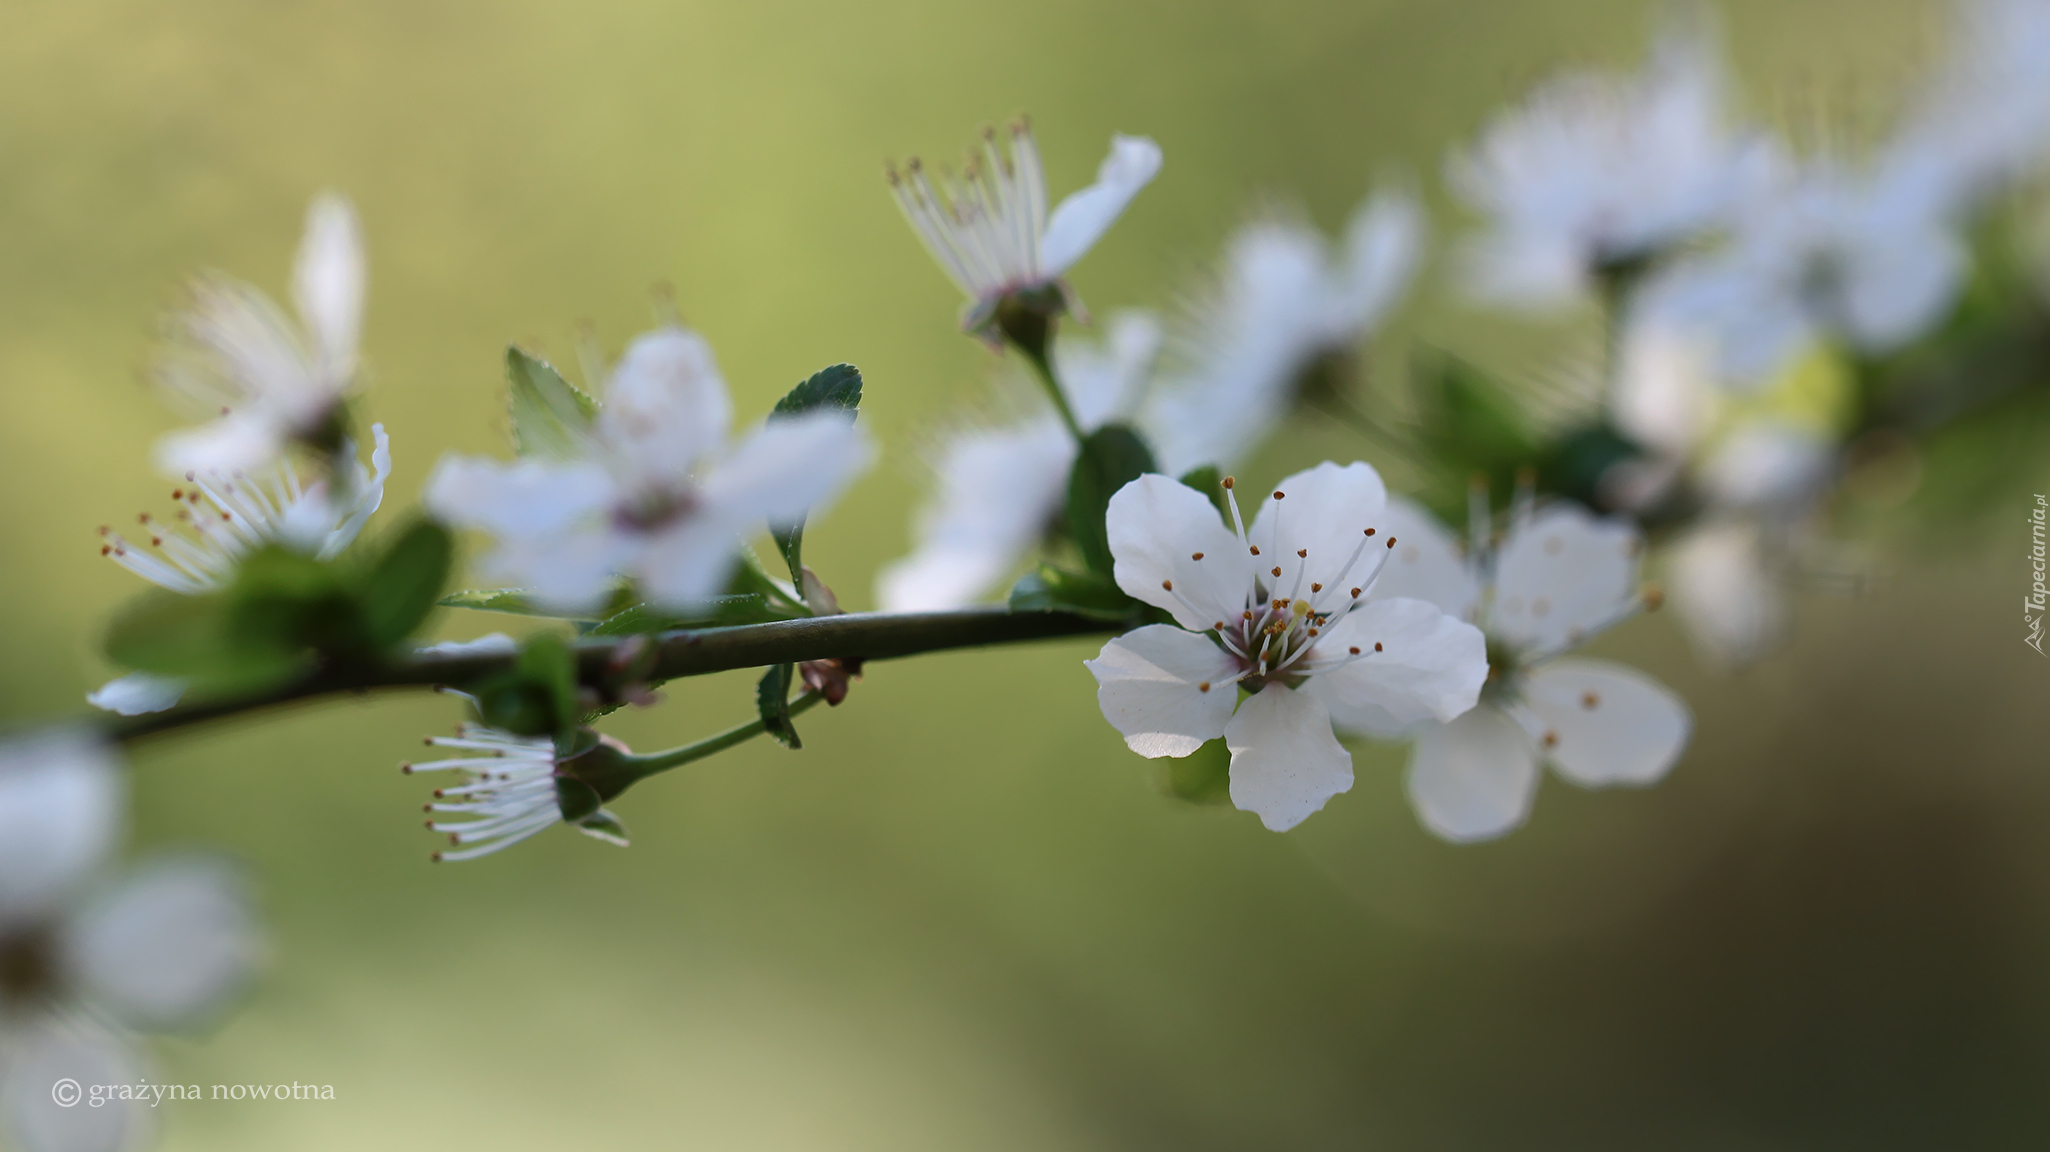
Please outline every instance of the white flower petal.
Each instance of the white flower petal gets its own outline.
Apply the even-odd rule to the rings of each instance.
[[[878,600],[883,611],[947,610],[977,602],[1014,569],[1059,515],[1075,454],[1073,439],[1055,420],[1045,420],[1013,429],[971,433],[949,444],[937,467],[938,489],[932,502],[921,510],[914,531],[916,551],[884,569],[878,580]]]
[[[479,560],[479,570],[486,578],[520,586],[540,606],[554,613],[579,613],[599,608],[612,590],[614,576],[622,572],[635,555],[642,538],[600,527],[577,527],[553,533],[501,537],[498,546]]]
[[[628,556],[623,565],[638,583],[641,594],[653,603],[680,610],[695,609],[723,591],[738,559],[741,536],[733,521],[716,516],[690,515],[653,533],[639,534],[626,541]]]
[[[1339,589],[1360,585],[1379,559],[1389,534],[1385,529],[1387,496],[1383,482],[1372,466],[1362,462],[1341,466],[1327,460],[1311,469],[1296,473],[1270,489],[1256,494],[1260,507],[1248,532],[1250,543],[1262,550],[1257,566],[1274,599],[1293,594],[1308,599],[1312,582]],[[1348,572],[1345,566],[1357,550],[1360,558]],[[1270,575],[1273,566],[1282,569],[1278,577]],[[1364,535],[1368,528],[1377,530],[1374,538]],[[1273,498],[1276,491],[1286,493],[1283,499]]]
[[[1151,181],[1160,168],[1163,153],[1150,138],[1115,135],[1109,153],[1098,169],[1097,182],[1066,197],[1052,212],[1040,243],[1040,273],[1049,280],[1060,277],[1094,245],[1141,188]]]
[[[47,1020],[32,1027],[10,1059],[0,1064],[0,1108],[14,1139],[9,1146],[23,1152],[113,1152],[147,1146],[153,1128],[149,1100],[92,1099],[94,1087],[135,1085],[145,1078],[146,1069],[132,1045],[103,1028],[78,1020]],[[60,1080],[71,1080],[82,1092],[67,1105],[56,1100],[56,1089]]]
[[[687,481],[700,458],[722,447],[731,421],[730,399],[708,343],[696,333],[672,325],[643,334],[630,343],[612,375],[596,427],[606,449],[605,458],[624,486],[679,485]]]
[[[1924,334],[1943,320],[1950,311],[1969,269],[1969,256],[1964,244],[1942,220],[1882,219],[1860,237],[1867,241],[1849,249],[1850,261],[1842,276],[1843,322],[1850,337],[1859,348],[1876,354],[1892,351]]]
[[[872,448],[864,431],[845,412],[821,411],[771,420],[749,437],[705,480],[698,494],[706,513],[741,531],[751,531],[761,522],[784,523],[823,513],[837,496],[872,459]]]
[[[322,377],[336,388],[347,380],[355,366],[366,280],[363,242],[357,217],[348,199],[330,193],[321,195],[310,204],[303,238],[293,271],[293,297],[301,319],[312,340]]]
[[[1537,760],[1529,737],[1511,717],[1492,705],[1481,705],[1445,725],[1427,727],[1419,735],[1408,772],[1407,791],[1423,825],[1442,838],[1459,844],[1501,836],[1525,821],[1534,799],[1539,776]]]
[[[1598,519],[1579,506],[1563,502],[1547,505],[1511,531],[1497,558],[1495,597],[1487,629],[1490,634],[1526,652],[1549,652],[1571,647],[1616,620],[1636,596],[1640,537],[1626,519]]]
[[[504,632],[493,632],[471,640],[461,641],[443,641],[415,648],[416,655],[463,656],[509,655],[517,651],[518,643]]]
[[[1206,464],[1228,469],[1243,459],[1286,413],[1301,369],[1325,339],[1319,324],[1327,308],[1326,244],[1316,230],[1289,220],[1262,219],[1240,229],[1227,245],[1224,275],[1213,293],[1184,324],[1183,341],[1192,348],[1190,369],[1156,387],[1143,422],[1165,470],[1176,475]]]
[[[1325,334],[1333,343],[1344,345],[1354,343],[1392,308],[1409,282],[1421,257],[1425,233],[1424,214],[1415,196],[1405,191],[1384,191],[1369,198],[1356,209],[1348,225],[1343,264],[1332,279],[1323,316]]]
[[[356,463],[356,481],[353,491],[353,501],[338,522],[320,543],[317,555],[324,560],[338,555],[355,539],[370,516],[380,507],[392,464],[389,438],[382,423],[372,424],[373,448],[369,470]],[[353,444],[347,447],[345,454],[353,460],[356,456]]]
[[[1759,420],[1732,432],[1700,466],[1699,482],[1713,504],[1726,509],[1739,508],[1762,509],[1799,507],[1823,488],[1834,465],[1834,446],[1828,439],[1812,431],[1769,420]]]
[[[88,909],[71,928],[66,951],[80,978],[100,1001],[131,1026],[159,1030],[191,1025],[241,987],[259,963],[263,951],[244,877],[224,861],[196,857],[164,861],[145,867]]]
[[[1738,665],[1760,657],[1777,643],[1785,632],[1787,613],[1784,593],[1768,562],[1761,528],[1746,521],[1733,519],[1701,525],[1676,542],[1669,552],[1671,602],[1696,645],[1715,662]]]
[[[1617,428],[1638,443],[1659,452],[1675,456],[1691,453],[1708,431],[1714,417],[1718,386],[1715,380],[1716,350],[1712,341],[1648,313],[1634,318],[1626,326],[1620,351],[1620,371],[1608,401],[1608,411]]]
[[[1522,684],[1522,702],[1542,723],[1550,739],[1542,741],[1547,759],[1564,778],[1586,787],[1651,784],[1664,776],[1684,749],[1691,733],[1691,715],[1683,700],[1664,686],[1633,668],[1602,661],[1560,660],[1529,673]]]
[[[1243,612],[1253,562],[1207,497],[1171,478],[1149,473],[1125,485],[1109,501],[1106,518],[1108,541],[1115,561],[1114,580],[1129,595],[1170,612],[1179,623],[1193,631],[1207,630]]]
[[[186,680],[137,672],[125,675],[108,682],[87,696],[88,703],[103,710],[126,716],[142,715],[166,710],[176,705],[182,697],[188,685]]]
[[[1104,715],[1133,751],[1150,758],[1190,755],[1206,741],[1224,735],[1237,699],[1236,668],[1230,656],[1203,636],[1166,625],[1148,625],[1107,642],[1096,659],[1084,662],[1099,683],[1098,701]]]
[[[531,458],[508,462],[447,454],[442,458],[426,485],[422,500],[430,513],[454,527],[484,530],[500,537],[536,536],[562,532],[583,520],[605,512],[617,497],[617,488],[603,469],[593,464],[564,465]]]
[[[193,428],[170,433],[159,440],[156,450],[157,463],[167,474],[180,475],[190,472],[227,474],[256,471],[277,458],[285,450],[289,429],[266,414],[237,412]]]
[[[1126,309],[1110,318],[1108,335],[1101,346],[1066,334],[1055,344],[1054,355],[1064,396],[1077,421],[1086,432],[1113,421],[1127,419],[1146,389],[1151,370],[1160,352],[1164,336],[1158,317],[1144,310]]]
[[[20,734],[0,744],[0,927],[17,918],[47,911],[101,861],[113,845],[125,794],[124,780],[108,749],[88,731],[50,730]]]
[[[1257,814],[1269,831],[1287,831],[1323,807],[1331,796],[1350,790],[1354,777],[1350,755],[1336,739],[1325,706],[1312,695],[1272,683],[1243,702],[1223,733],[1231,754],[1229,792],[1235,807]]]
[[[1397,541],[1368,594],[1373,599],[1409,598],[1428,601],[1455,618],[1468,620],[1478,606],[1482,589],[1457,539],[1423,507],[1400,496],[1390,498],[1383,516],[1381,532]]]
[[[1360,648],[1361,658],[1332,670],[1314,674],[1304,689],[1322,700],[1341,729],[1383,736],[1398,735],[1425,721],[1448,721],[1473,707],[1487,676],[1486,642],[1480,630],[1422,600],[1392,599],[1369,602],[1332,625],[1319,640],[1313,657],[1320,663],[1347,658],[1350,648]]]

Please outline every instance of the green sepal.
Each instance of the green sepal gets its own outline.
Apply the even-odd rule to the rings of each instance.
[[[828,366],[796,386],[775,404],[769,416],[770,421],[818,411],[843,411],[853,420],[860,402],[863,382],[858,369],[845,363]],[[805,517],[801,516],[791,524],[770,524],[771,533],[788,566],[792,581],[801,585],[803,564],[801,550]]]
[[[790,749],[798,749],[802,746],[791,720],[789,702],[789,690],[795,675],[795,666],[790,663],[767,668],[758,685],[757,694],[758,709],[765,731]]]
[[[1158,786],[1164,794],[1175,799],[1199,805],[1214,806],[1230,803],[1229,784],[1230,751],[1222,738],[1208,741],[1189,756],[1165,759],[1158,770]]]
[[[1219,512],[1220,518],[1228,521],[1229,510],[1222,482],[1222,473],[1216,465],[1204,465],[1186,472],[1178,481],[1204,495]]]
[[[621,847],[631,846],[627,828],[617,816],[606,809],[601,808],[575,823],[579,831],[595,839]]]
[[[551,364],[510,345],[506,353],[510,411],[515,449],[519,455],[561,461],[580,459],[598,407],[592,398],[569,383]]]
[[[1069,476],[1065,512],[1067,526],[1089,569],[1108,578],[1113,567],[1105,520],[1107,506],[1112,496],[1126,484],[1155,469],[1154,459],[1144,440],[1131,427],[1121,424],[1108,424],[1084,437]]]
[[[1020,578],[1011,589],[1008,605],[1012,612],[1067,612],[1109,621],[1126,619],[1143,606],[1124,593],[1114,582],[1092,573],[1074,573],[1043,563],[1036,570]]]
[[[453,562],[453,537],[443,526],[422,519],[404,531],[365,573],[360,585],[360,599],[365,631],[372,644],[380,650],[390,649],[414,633],[436,605]]]
[[[578,780],[564,776],[556,776],[553,781],[559,809],[565,822],[577,824],[596,815],[600,811],[603,802],[594,788]]]

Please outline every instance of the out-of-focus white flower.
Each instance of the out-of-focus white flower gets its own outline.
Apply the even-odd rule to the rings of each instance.
[[[427,745],[462,750],[470,754],[438,761],[403,764],[402,772],[453,771],[460,782],[436,789],[426,811],[432,814],[425,824],[430,830],[447,835],[455,850],[434,852],[435,861],[460,861],[492,854],[535,835],[565,819],[558,784],[558,754],[552,738],[521,736],[480,724],[465,723],[456,737],[428,737]],[[598,807],[573,823],[579,830],[596,839],[623,846],[627,843],[624,826],[611,812]]]
[[[1790,361],[1766,388],[1741,393],[1718,385],[1713,349],[1697,336],[1640,316],[1626,331],[1608,414],[1617,427],[1650,454],[1610,469],[1599,484],[1610,504],[1639,511],[1655,508],[1678,492],[1699,511],[1696,521],[1666,553],[1672,603],[1697,649],[1717,664],[1741,664],[1763,656],[1782,638],[1788,617],[1784,587],[1793,571],[1814,558],[1814,515],[1838,475],[1841,452],[1839,441],[1853,384],[1839,356],[1819,345]]]
[[[1464,554],[1450,533],[1419,507],[1398,498],[1389,502],[1388,521],[1401,542],[1372,595],[1426,599],[1451,615],[1476,620],[1486,630],[1491,667],[1478,706],[1452,720],[1356,715],[1341,721],[1341,727],[1382,737],[1409,736],[1416,740],[1408,775],[1409,797],[1426,827],[1449,841],[1468,842],[1499,837],[1526,821],[1537,790],[1540,762],[1581,787],[1652,784],[1664,776],[1687,744],[1692,720],[1684,702],[1656,681],[1629,667],[1603,661],[1558,658],[1641,607],[1636,572],[1641,541],[1628,522],[1599,520],[1571,503],[1520,511],[1498,548],[1490,548],[1485,520],[1478,513],[1474,544]]]
[[[215,591],[228,583],[242,558],[258,548],[278,543],[321,559],[333,558],[351,543],[380,504],[391,467],[389,440],[381,423],[371,426],[374,444],[369,468],[356,461],[354,477],[339,500],[325,477],[303,485],[290,461],[283,461],[252,474],[191,471],[171,495],[177,510],[167,522],[144,512],[138,522],[150,535],[145,549],[108,527],[101,528],[102,555],[163,588],[188,595]]]
[[[357,461],[344,498],[334,498],[329,478],[302,485],[290,460],[281,460],[260,470],[255,476],[187,473],[185,484],[171,493],[177,510],[167,522],[142,513],[138,522],[149,535],[146,548],[103,526],[101,554],[162,588],[193,596],[219,590],[231,580],[244,555],[269,544],[279,544],[328,560],[350,545],[380,504],[391,467],[390,445],[382,423],[371,426],[374,444],[369,468]],[[86,697],[93,706],[122,715],[138,715],[166,710],[179,702],[187,685],[183,680],[133,672],[109,682]],[[343,454],[354,461],[355,447],[347,444]]]
[[[1581,298],[1603,270],[1637,264],[1719,223],[1759,170],[1758,146],[1727,131],[1723,118],[1724,80],[1713,48],[1705,37],[1668,37],[1658,47],[1644,74],[1632,77],[1588,73],[1565,75],[1538,89],[1523,106],[1494,120],[1471,152],[1453,158],[1448,172],[1456,192],[1489,220],[1489,229],[1467,251],[1471,288],[1482,299],[1522,307],[1551,307]]]
[[[1220,283],[1195,308],[1180,342],[1186,370],[1164,383],[1151,398],[1145,422],[1163,470],[1176,475],[1205,464],[1233,468],[1285,414],[1304,373],[1322,357],[1350,352],[1386,317],[1410,281],[1424,243],[1423,213],[1411,194],[1391,191],[1372,196],[1355,210],[1337,252],[1315,228],[1292,221],[1268,218],[1243,228],[1230,240]]]
[[[732,568],[742,536],[762,523],[791,522],[831,500],[870,459],[867,439],[845,412],[815,412],[768,422],[723,456],[731,407],[709,345],[694,332],[667,326],[636,338],[612,375],[604,405],[578,459],[505,462],[457,456],[444,457],[428,483],[424,501],[433,513],[455,526],[485,530],[498,540],[482,566],[496,577],[523,584],[542,605],[565,611],[585,610],[603,601],[614,575],[632,576],[650,601],[686,609],[718,593]]]
[[[914,524],[915,551],[884,569],[877,581],[878,600],[885,611],[946,610],[977,602],[1010,574],[1059,516],[1077,449],[1073,437],[1050,411],[1003,428],[974,429],[946,444],[937,463],[938,490]],[[1129,311],[1113,317],[1104,347],[1067,337],[1054,346],[1054,357],[1066,402],[1085,432],[1131,416],[1146,388],[1162,340],[1159,323],[1149,312]]]
[[[30,1152],[131,1148],[147,1132],[148,1103],[64,1107],[51,1086],[66,1077],[82,1085],[133,1082],[142,1056],[128,1029],[173,1030],[200,1022],[242,986],[263,954],[245,885],[236,872],[217,860],[188,857],[157,860],[94,895],[91,875],[104,865],[117,835],[124,788],[110,751],[87,732],[56,732],[17,737],[0,746],[0,1109],[15,1141]]]
[[[1058,285],[1062,277],[1089,250],[1161,167],[1162,153],[1150,138],[1116,135],[1093,184],[1068,196],[1048,214],[1048,198],[1038,150],[1029,127],[1022,121],[1011,128],[1009,155],[1000,147],[994,130],[986,130],[981,155],[972,155],[961,177],[933,184],[919,160],[911,159],[902,174],[892,167],[888,175],[900,207],[931,255],[970,299],[963,327],[980,330],[1004,296]]]
[[[1885,174],[1862,178],[1826,165],[1814,164],[1801,171],[1787,166],[1766,191],[1749,201],[1735,223],[1728,247],[1675,267],[1646,288],[1641,307],[1674,327],[1695,331],[1712,340],[1719,357],[1717,377],[1734,388],[1757,388],[1787,368],[1793,357],[1820,341],[1841,341],[1864,353],[1890,352],[1923,335],[1948,315],[1968,268],[1968,253],[1954,231],[1947,204],[1917,179]]]
[[[1919,188],[1921,197],[1955,212],[1967,212],[2012,180],[2029,174],[2050,150],[2050,72],[2042,64],[2050,55],[2050,4],[2042,0],[1967,0],[1961,3],[1947,53],[1877,161],[1882,183]]]
[[[193,285],[191,306],[175,319],[173,346],[156,371],[164,386],[211,419],[206,425],[167,436],[159,446],[159,461],[170,473],[228,474],[257,471],[277,459],[295,441],[319,440],[327,430],[355,377],[365,277],[361,232],[352,206],[341,196],[326,193],[312,202],[293,273],[294,324],[263,292],[222,275],[202,278]]]
[[[1284,480],[1246,530],[1232,494],[1233,527],[1227,528],[1206,496],[1163,475],[1144,475],[1118,491],[1109,504],[1107,526],[1117,582],[1126,593],[1171,613],[1178,626],[1147,625],[1110,641],[1088,666],[1099,682],[1098,705],[1132,750],[1145,757],[1186,756],[1221,735],[1230,749],[1230,799],[1277,832],[1293,827],[1352,784],[1351,758],[1332,733],[1332,724],[1357,725],[1365,718],[1446,722],[1473,706],[1487,673],[1481,632],[1420,599],[1367,597],[1397,538],[1374,527],[1385,524],[1385,488],[1371,465],[1325,463]]]

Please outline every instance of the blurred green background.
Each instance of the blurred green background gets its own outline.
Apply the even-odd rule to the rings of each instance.
[[[483,863],[433,867],[416,815],[425,789],[393,768],[459,715],[444,698],[344,702],[151,744],[136,756],[136,846],[221,844],[258,869],[276,949],[269,977],[214,1036],[158,1045],[164,1078],[183,1083],[295,1080],[335,1085],[333,1103],[165,1105],[166,1148],[1309,1149],[2043,1147],[2050,1046],[2049,666],[2017,642],[2024,503],[2050,481],[2042,467],[2012,483],[2013,517],[1973,549],[1910,553],[1862,597],[1804,595],[1795,645],[1740,677],[1709,674],[1656,616],[1599,643],[1679,688],[1698,714],[1694,748],[1657,790],[1589,795],[1548,779],[1529,827],[1494,845],[1452,849],[1420,831],[1400,791],[1401,752],[1362,749],[1356,789],[1285,838],[1240,813],[1171,804],[1096,712],[1083,641],[875,665],[846,706],[806,717],[802,753],[757,744],[642,787],[619,806],[637,841],[621,852],[558,830]],[[0,441],[5,713],[68,711],[104,675],[95,630],[138,582],[97,556],[93,527],[167,504],[147,446],[172,420],[140,383],[157,317],[184,273],[211,265],[280,292],[307,198],[327,186],[355,197],[370,237],[369,414],[392,428],[397,465],[383,521],[407,506],[442,450],[500,451],[500,350],[515,338],[569,360],[572,325],[588,318],[612,349],[648,323],[648,284],[672,281],[686,317],[714,341],[745,417],[824,363],[860,364],[885,460],[810,537],[806,556],[858,607],[876,567],[904,550],[923,437],[986,388],[990,356],[954,331],[955,295],[895,214],[881,178],[884,157],[953,155],[981,124],[1032,113],[1058,195],[1088,179],[1113,130],[1156,136],[1167,165],[1075,278],[1092,307],[1169,303],[1260,196],[1295,195],[1328,227],[1383,173],[1434,182],[1443,148],[1555,66],[1639,60],[1654,17],[1641,3],[1441,0],[961,4],[913,0],[824,3],[31,0],[10,5],[0,59]],[[1749,1],[1721,9],[1754,109],[1771,119],[1812,91],[1884,91],[1926,54],[1942,10],[1893,0]],[[621,716],[612,730],[649,748],[707,734],[748,715],[746,677],[673,684],[664,708]],[[1497,359],[1542,339],[1446,303],[1441,291],[1412,310],[1421,336]],[[1299,425],[1268,449],[1267,472],[1356,449],[1343,434]],[[475,636],[504,618],[443,618],[443,635]]]

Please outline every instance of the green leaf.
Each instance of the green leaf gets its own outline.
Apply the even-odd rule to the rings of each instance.
[[[414,633],[434,607],[446,581],[453,559],[453,539],[446,529],[428,520],[418,521],[398,537],[365,576],[360,590],[363,618],[368,637],[377,649],[389,649]]]
[[[1179,478],[1179,482],[1203,494],[1218,511],[1221,519],[1228,518],[1229,510],[1222,483],[1223,476],[1216,465],[1203,465],[1186,473]]]
[[[552,365],[511,345],[507,351],[509,402],[515,448],[520,455],[553,460],[573,460],[583,456],[583,444],[598,409],[595,400],[568,383]]]
[[[1229,788],[1230,753],[1224,740],[1216,739],[1207,742],[1189,756],[1167,759],[1160,769],[1159,786],[1165,794],[1176,799],[1200,805],[1221,805],[1230,803]]]
[[[821,370],[794,388],[776,403],[769,417],[770,421],[822,410],[847,412],[851,419],[858,409],[862,390],[862,379],[858,370],[850,364],[837,364]],[[801,585],[803,564],[801,550],[805,517],[799,517],[793,524],[771,526],[771,532],[788,566],[793,583]]]
[[[1089,569],[1108,578],[1114,565],[1107,539],[1105,515],[1109,500],[1124,485],[1156,468],[1146,442],[1129,426],[1109,423],[1085,437],[1070,474],[1065,512],[1066,523]]]
[[[299,650],[283,645],[255,648],[234,645],[231,638],[229,600],[225,594],[189,596],[155,589],[131,602],[115,616],[103,646],[109,658],[128,668],[190,681],[189,697],[244,691],[283,681],[303,671],[308,663]]]
[[[821,409],[838,409],[851,413],[857,410],[861,397],[863,382],[860,373],[854,366],[842,363],[822,369],[787,393],[772,409],[772,416],[790,416]]]
[[[1485,477],[1494,503],[1507,503],[1520,469],[1538,466],[1545,452],[1506,386],[1473,364],[1444,353],[1417,355],[1414,381],[1420,424],[1418,435],[1424,458],[1436,465],[1431,504],[1455,522],[1462,517],[1470,477]]]
[[[437,601],[438,606],[595,623],[629,607],[635,602],[633,589],[624,581],[619,581],[615,586],[605,605],[594,611],[569,614],[562,614],[534,603],[523,589],[468,590],[451,593]]]
[[[359,600],[337,566],[279,546],[266,546],[241,560],[234,583],[228,589],[227,643],[236,650],[251,653],[303,652],[309,648],[344,660],[362,658],[376,651],[367,636]]]
[[[1127,595],[1112,582],[1092,573],[1077,574],[1042,563],[1037,570],[1020,578],[1010,592],[1009,607],[1012,612],[1068,612],[1105,620],[1121,620],[1141,609],[1142,604]]]
[[[758,710],[766,732],[791,749],[801,748],[801,742],[791,722],[789,703],[789,690],[795,674],[795,665],[785,664],[767,668],[757,688]]]

